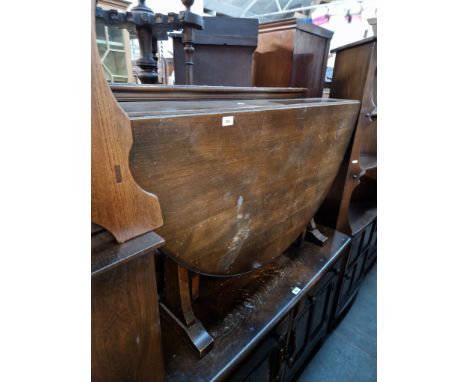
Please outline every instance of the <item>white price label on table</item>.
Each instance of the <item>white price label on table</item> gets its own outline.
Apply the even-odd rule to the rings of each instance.
[[[295,295],[297,295],[301,290],[300,288],[296,287],[290,291]]]

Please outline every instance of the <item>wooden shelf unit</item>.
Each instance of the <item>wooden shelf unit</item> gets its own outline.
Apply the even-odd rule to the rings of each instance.
[[[365,274],[376,260],[377,210],[377,58],[377,37],[372,37],[332,50],[336,55],[335,65],[330,92],[330,98],[347,98],[361,100],[361,107],[355,129],[342,164],[329,193],[316,216],[316,221],[334,228],[351,236],[352,242],[349,257],[345,268],[343,281],[340,285],[339,297],[334,322],[338,321],[353,300],[359,288],[360,283]]]

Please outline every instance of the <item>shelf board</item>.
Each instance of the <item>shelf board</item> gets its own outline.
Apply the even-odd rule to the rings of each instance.
[[[365,176],[372,179],[377,180],[377,156],[373,154],[361,154],[360,157],[360,166],[363,170],[362,176],[360,177]]]
[[[372,169],[377,168],[377,156],[373,154],[367,154],[361,153],[360,158],[360,165],[362,169],[366,171]]]
[[[352,231],[353,236],[358,233],[377,217],[377,207],[376,203],[351,202],[349,206],[349,221]]]

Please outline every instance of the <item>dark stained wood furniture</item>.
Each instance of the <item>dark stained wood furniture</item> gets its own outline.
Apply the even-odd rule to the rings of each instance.
[[[147,191],[159,196],[165,225],[156,231],[166,240],[164,251],[184,267],[202,274],[213,275],[235,275],[255,269],[279,256],[304,230],[323,200],[337,171],[349,141],[359,106],[357,101],[310,99],[271,100],[267,99],[242,100],[161,101],[119,102],[132,121],[134,143],[129,159],[132,173],[139,185]]]
[[[347,257],[349,237],[332,229],[324,228],[325,237],[320,234],[312,218],[329,190],[350,140],[360,105],[357,101],[331,99],[298,98],[304,89],[222,88],[187,86],[113,86],[112,92],[102,84],[100,66],[93,60],[93,142],[102,143],[93,148],[93,184],[101,173],[114,193],[102,188],[95,206],[103,211],[110,205],[106,217],[111,221],[117,212],[124,218],[105,231],[94,230],[92,257],[93,378],[97,380],[161,380],[163,366],[159,345],[159,311],[164,323],[166,361],[184,360],[177,370],[168,367],[167,378],[210,380],[230,375],[241,380],[264,378],[287,381],[294,377],[307,356],[324,341],[336,302],[336,293]],[[126,194],[119,193],[130,182],[137,188]],[[162,302],[158,305],[157,274],[161,275],[159,286]],[[158,251],[157,261],[163,260],[163,266],[155,267],[154,255]],[[133,209],[131,203],[142,200],[142,194],[146,199]],[[320,245],[307,243],[312,236]],[[189,7],[193,1],[187,0],[183,4]],[[266,362],[255,363],[260,358]]]
[[[165,278],[172,286],[162,301],[164,313],[172,318],[192,344],[199,356],[203,356],[212,346],[212,340],[192,311],[189,271],[207,275],[236,275],[256,269],[278,257],[303,233],[329,189],[350,139],[359,104],[355,101],[311,99],[257,99],[240,98],[190,101],[181,100],[149,101],[121,101],[120,105],[132,121],[134,142],[129,159],[133,175],[141,188],[158,195],[163,212],[164,226],[157,231],[167,240],[162,251],[178,263],[167,267],[172,273]],[[259,89],[250,92],[264,94],[265,90]]]
[[[330,330],[339,322],[353,301],[358,291],[360,285],[364,277],[374,263],[376,259],[377,250],[376,243],[377,238],[376,233],[377,223],[376,218],[360,232],[353,236],[349,253],[344,262],[344,271],[343,276],[340,280],[332,316],[333,320],[332,324]]]
[[[195,30],[193,34],[193,44],[195,51],[193,59],[193,85],[240,86],[251,86],[252,56],[257,46],[258,20],[254,19],[225,17],[204,17],[204,30]],[[181,35],[173,34],[174,63],[175,67],[175,84],[182,85],[187,83],[184,67],[184,48]]]
[[[130,172],[128,158],[132,142],[130,121],[113,96],[103,76],[95,39],[94,18],[94,0],[92,3],[92,149],[92,222],[101,224],[103,228],[92,223],[91,254],[91,274],[92,380],[98,382],[133,381],[164,381],[164,372],[154,258],[154,252],[165,243],[153,230],[162,224],[161,212],[157,197],[141,189],[135,182]]]
[[[350,98],[360,100],[362,104],[354,133],[346,154],[330,191],[316,216],[317,220],[322,223],[337,229],[352,236],[352,244],[339,299],[337,307],[338,316],[350,302],[357,292],[361,280],[365,273],[375,261],[376,256],[377,198],[377,44],[377,37],[372,37],[335,49],[336,59],[330,93],[330,97],[337,98]]]
[[[321,346],[327,333],[338,283],[343,270],[350,241],[348,236],[326,227],[319,228],[329,239],[324,248],[307,242],[300,247],[292,247],[282,256],[266,267],[245,275],[227,278],[216,278],[204,277],[200,279],[199,296],[194,303],[194,309],[215,341],[212,350],[200,360],[185,343],[175,340],[178,334],[170,323],[162,320],[163,342],[166,365],[166,381],[291,381],[309,356]]]
[[[150,101],[185,100],[189,101],[206,100],[224,100],[235,99],[239,100],[246,99],[280,99],[305,98],[306,88],[278,88],[258,87],[254,88],[250,87],[216,86],[186,86],[182,85],[178,86],[139,85],[129,84],[111,84],[110,87],[116,99],[121,102]]]
[[[252,79],[254,86],[291,87],[302,87],[307,88],[307,97],[322,97],[326,69],[329,51],[329,47],[333,32],[319,26],[297,19],[293,18],[261,24],[259,28],[258,47],[254,54]]]
[[[91,262],[92,308],[92,380],[98,382],[133,381],[164,381],[164,370],[159,319],[158,297],[156,290],[156,276],[154,264],[154,255],[157,248],[164,244],[164,240],[152,231],[121,244],[117,243],[110,233],[99,227],[93,225]]]
[[[117,241],[122,242],[162,226],[162,218],[158,198],[142,189],[135,183],[129,168],[128,157],[132,144],[132,133],[129,119],[115,100],[104,77],[97,48],[96,41],[94,10],[93,5],[92,24],[92,58],[91,127],[92,137],[91,167],[92,187],[91,193],[92,207],[92,222],[100,225],[110,231]]]

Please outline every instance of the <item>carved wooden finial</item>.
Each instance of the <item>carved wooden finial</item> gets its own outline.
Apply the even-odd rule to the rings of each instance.
[[[193,65],[194,67],[193,57],[195,50],[193,44],[194,40],[193,21],[190,16],[193,15],[190,9],[193,4],[194,4],[194,0],[181,0],[186,9],[184,13],[184,27],[182,37],[182,42],[184,46],[185,63],[186,77],[186,84],[193,85]]]
[[[138,5],[132,8],[131,11],[136,28],[140,49],[140,57],[137,61],[137,64],[141,70],[138,77],[143,84],[154,84],[158,82],[157,67],[157,62],[154,58],[153,53],[153,36],[152,26],[154,19],[154,12],[145,4],[145,0],[139,0]]]
[[[137,10],[135,9],[142,10],[148,10],[152,12],[152,11],[146,4],[146,0],[139,0],[138,3],[139,4],[131,9],[133,10]]]
[[[188,11],[193,4],[194,4],[194,0],[181,0],[183,4],[187,9]]]

